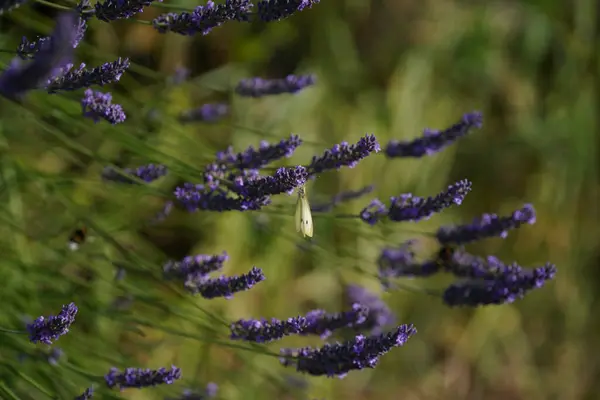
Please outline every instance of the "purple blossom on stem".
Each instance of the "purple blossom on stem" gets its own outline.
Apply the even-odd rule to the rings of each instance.
[[[104,64],[98,67],[91,69],[86,69],[83,62],[78,69],[74,69],[72,64],[68,64],[56,75],[52,78],[48,80],[48,84],[46,88],[50,94],[56,93],[62,91],[71,91],[95,85],[102,86],[119,81],[123,73],[129,68],[130,64],[129,59],[118,58],[116,61]]]
[[[201,282],[195,282],[191,285],[185,287],[193,294],[198,294],[207,299],[222,297],[228,299],[232,298],[235,293],[248,290],[261,281],[265,280],[265,276],[261,269],[254,266],[248,273],[237,276],[233,276],[229,277],[223,276],[216,278],[206,278]]]
[[[357,336],[352,340],[343,343],[327,344],[317,349],[307,347],[295,350],[291,349],[282,349],[281,354],[286,357],[280,359],[283,366],[295,366],[297,371],[307,373],[315,376],[342,377],[352,370],[358,370],[366,368],[374,368],[382,355],[388,352],[394,347],[403,346],[413,334],[417,332],[413,325],[401,325],[393,331],[388,333],[366,337],[362,335]]]
[[[321,0],[262,0],[257,3],[257,17],[261,20],[265,22],[278,21],[289,17],[295,13],[303,10],[306,8],[311,8],[314,4],[318,4]]]
[[[438,242],[443,245],[452,244],[463,244],[491,237],[497,237],[506,238],[509,230],[516,229],[525,224],[531,224],[535,223],[536,217],[535,210],[531,204],[527,204],[520,209],[513,212],[511,216],[501,217],[495,214],[484,214],[480,217],[473,220],[471,224],[455,226],[448,226],[439,228],[436,235]]]
[[[61,67],[70,61],[73,53],[73,48],[72,44],[76,37],[77,33],[75,27],[78,16],[73,12],[67,12],[59,15],[56,20],[56,24],[50,40],[48,43],[41,47],[35,58],[23,66],[18,58],[13,59],[9,68],[3,72],[0,78],[0,94],[10,99],[16,100],[20,100],[28,91],[36,89],[42,86],[56,69]]]
[[[315,76],[311,74],[312,75],[289,75],[285,78],[279,79],[266,79],[257,77],[240,80],[234,91],[239,95],[245,97],[251,97],[256,98],[271,95],[277,95],[287,93],[296,93],[306,88],[315,84],[316,80]]]
[[[141,166],[134,169],[129,168],[125,168],[122,174],[118,172],[112,167],[108,166],[103,169],[102,176],[104,180],[128,184],[138,184],[129,177],[135,177],[148,183],[152,182],[167,174],[168,171],[166,165],[157,164],[159,165],[150,164],[149,165]]]
[[[123,373],[116,368],[111,368],[109,372],[105,377],[105,382],[109,388],[117,387],[121,389],[128,388],[139,388],[152,387],[161,384],[172,384],[177,380],[181,378],[181,370],[173,365],[170,370],[163,368],[156,370],[136,368],[127,368]]]
[[[351,168],[355,167],[359,161],[365,158],[374,152],[376,153],[380,151],[380,147],[378,142],[373,134],[363,136],[356,144],[350,145],[346,142],[340,143],[325,151],[321,157],[314,156],[308,168],[309,175],[313,175],[328,170],[339,169],[344,166]]]
[[[98,19],[105,22],[109,22],[121,19],[128,19],[139,13],[143,12],[144,7],[152,5],[153,0],[104,0],[106,1],[95,3],[95,14]],[[158,2],[162,2],[162,0],[157,0]]]
[[[220,26],[228,21],[248,21],[253,4],[248,0],[228,0],[223,4],[217,4],[209,0],[205,6],[197,6],[193,12],[173,13],[169,13],[161,15],[153,20],[153,25],[156,30],[161,33],[172,32],[184,35],[193,35],[197,33],[205,35],[211,32],[215,28]]]
[[[214,123],[220,120],[224,117],[229,113],[229,105],[220,103],[216,103],[214,104],[204,104],[203,106],[190,110],[183,112],[179,117],[179,121],[183,123],[200,122]]]
[[[466,135],[474,128],[482,128],[482,114],[475,111],[464,115],[460,121],[449,128],[445,130],[441,131],[429,129],[425,129],[423,133],[423,137],[409,141],[399,141],[393,140],[389,142],[385,150],[387,158],[406,157],[421,157],[425,155],[432,155],[440,151],[453,143],[458,139]]]
[[[75,400],[88,400],[92,398],[93,396],[93,388],[91,387],[89,388],[88,388],[80,395],[76,397],[75,396]]]
[[[174,202],[172,201],[166,201],[160,211],[158,211],[152,219],[147,222],[152,225],[155,224],[162,222],[169,216],[172,211],[174,207]]]
[[[345,287],[345,296],[348,303],[359,304],[368,308],[368,313],[365,320],[361,323],[356,325],[354,329],[363,329],[370,330],[370,335],[377,335],[383,332],[383,330],[386,326],[395,324],[397,319],[386,303],[382,301],[380,297],[361,286],[352,284]]]
[[[251,146],[242,152],[238,153],[234,152],[231,146],[226,151],[217,153],[217,163],[224,164],[241,170],[248,169],[258,169],[263,167],[274,161],[284,158],[289,158],[302,143],[302,140],[296,135],[292,134],[288,139],[282,139],[278,144],[271,144],[266,141],[262,141],[257,149]]]
[[[231,197],[227,192],[220,188],[206,185],[187,183],[180,187],[177,187],[174,193],[177,201],[189,212],[194,212],[199,210],[214,211],[245,211],[258,210],[271,203],[269,197],[252,198],[236,197]]]
[[[370,314],[370,309],[364,305],[356,303],[352,305],[352,310],[336,313],[328,313],[323,310],[314,310],[307,313],[306,318],[308,322],[308,327],[299,334],[304,335],[310,334],[318,335],[323,339],[328,338],[336,330],[347,327],[355,328],[364,324]]]
[[[186,286],[191,286],[201,284],[207,279],[207,275],[213,272],[221,270],[224,264],[228,259],[228,253],[224,252],[219,255],[204,255],[188,256],[179,261],[173,261],[171,260],[164,264],[163,268],[164,274],[167,278],[175,278],[184,280]]]
[[[122,108],[119,104],[112,104],[112,95],[109,93],[104,93],[87,89],[84,94],[84,97],[81,101],[83,116],[90,118],[96,123],[103,119],[114,125],[125,121],[126,116]]]
[[[374,189],[374,185],[370,185],[356,191],[344,191],[334,196],[329,202],[315,205],[311,207],[311,212],[326,212],[331,211],[334,207],[340,203],[353,200],[361,197],[372,192]]]
[[[389,288],[389,278],[410,277],[425,277],[430,276],[438,272],[441,267],[439,263],[435,261],[418,262],[415,258],[415,253],[411,250],[412,241],[408,241],[396,248],[386,248],[382,251],[378,260],[379,277],[384,287]]]
[[[284,193],[291,194],[297,188],[304,185],[308,177],[307,169],[301,166],[289,168],[283,167],[278,169],[273,176],[263,176],[246,179],[240,176],[235,181],[232,187],[233,191],[246,198],[257,198]]]
[[[38,317],[33,323],[27,325],[26,327],[30,337],[30,341],[35,344],[39,342],[50,345],[61,336],[69,332],[70,327],[73,323],[78,310],[77,306],[73,303],[63,306],[61,312],[56,316],[52,315],[46,318],[42,316]]]
[[[443,295],[443,301],[450,306],[466,306],[473,307],[481,305],[502,304],[507,304],[524,297],[531,290],[542,287],[546,281],[553,279],[556,273],[556,267],[552,264],[548,263],[541,267],[526,270],[514,263],[509,265],[494,266],[499,269],[492,276],[488,276],[483,279],[470,279],[450,285],[445,291]]]
[[[373,225],[387,216],[388,212],[388,209],[386,205],[378,199],[374,199],[360,212],[360,217],[362,220],[370,225]]]

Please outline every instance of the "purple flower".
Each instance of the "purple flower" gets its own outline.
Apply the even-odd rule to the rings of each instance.
[[[320,0],[262,0],[257,3],[257,8],[258,10],[257,15],[259,19],[266,22],[277,21],[290,17],[290,16],[307,8],[311,8],[314,4],[318,4]]]
[[[73,303],[63,306],[61,312],[56,316],[51,315],[47,318],[40,316],[32,323],[27,325],[27,330],[30,336],[30,341],[35,344],[41,342],[49,345],[63,335],[69,332],[69,328],[73,323],[78,310],[77,306]]]
[[[75,397],[75,400],[88,400],[92,398],[93,396],[93,388],[91,387],[87,389],[79,396]]]
[[[540,288],[544,285],[546,281],[553,279],[556,273],[556,267],[552,264],[548,263],[541,267],[527,270],[514,263],[513,264],[500,266],[495,264],[496,271],[482,279],[471,279],[452,284],[446,289],[443,295],[443,299],[446,304],[450,306],[468,306],[473,307],[481,305],[502,304],[507,304],[524,297],[530,291],[536,288]]]
[[[246,198],[257,198],[284,193],[291,194],[297,188],[304,185],[308,177],[307,169],[301,166],[289,168],[283,167],[278,169],[274,175],[270,176],[264,176],[249,178],[238,177],[235,181],[232,187],[233,191]]]
[[[463,244],[491,237],[497,237],[506,238],[509,230],[516,229],[525,224],[531,224],[535,223],[536,217],[535,210],[531,204],[527,204],[519,210],[514,211],[511,216],[501,217],[495,214],[484,214],[479,218],[474,219],[471,224],[455,226],[448,226],[439,228],[436,235],[438,242],[443,245],[452,244]]]
[[[163,368],[157,370],[145,369],[127,368],[124,372],[120,372],[117,368],[111,368],[109,372],[105,377],[105,382],[109,388],[117,387],[121,389],[128,388],[141,388],[155,386],[161,384],[172,384],[177,380],[181,378],[181,370],[173,365],[170,370]]]
[[[472,128],[482,128],[482,114],[479,112],[472,112],[464,115],[460,121],[444,131],[425,129],[422,137],[409,142],[405,141],[397,141],[393,140],[389,142],[385,150],[387,157],[391,158],[402,157],[421,157],[425,155],[432,155],[440,151],[454,142],[458,139],[468,134]]]
[[[8,69],[4,71],[0,77],[0,94],[8,98],[15,100],[20,100],[28,91],[36,89],[42,86],[57,68],[60,68],[70,61],[73,53],[73,48],[72,44],[77,34],[75,26],[78,17],[74,12],[61,13],[57,18],[55,28],[51,36],[51,40],[41,48],[34,59],[23,66],[17,57],[12,62]]]
[[[356,191],[344,191],[335,195],[329,202],[315,205],[311,207],[311,212],[326,212],[330,211],[337,205],[343,202],[350,201],[361,197],[372,192],[374,189],[374,185],[370,185]]]
[[[365,222],[371,225],[373,225],[383,218],[387,216],[388,212],[387,206],[382,202],[378,199],[374,199],[362,210],[360,214],[360,218]]]
[[[315,75],[301,75],[297,76],[293,75],[289,75],[285,78],[281,79],[265,79],[257,77],[241,80],[235,88],[236,93],[241,96],[256,98],[271,95],[275,95],[287,93],[296,93],[307,87],[315,84]]]
[[[225,191],[217,187],[213,188],[203,185],[195,185],[191,183],[184,183],[183,187],[177,187],[174,193],[178,202],[190,212],[194,212],[198,210],[215,211],[230,211],[234,210],[241,211],[259,210],[264,206],[270,203],[269,197],[252,198],[232,197]]]
[[[53,347],[47,355],[46,355],[48,363],[52,365],[57,365],[59,361],[62,357],[64,353],[62,349],[57,347]]]
[[[152,182],[167,174],[168,171],[166,165],[157,164],[159,165],[150,164],[138,167],[136,169],[126,168],[124,169],[122,174],[118,173],[113,167],[108,166],[103,169],[102,176],[104,180],[128,184],[138,184],[129,177],[135,177],[148,183]]]
[[[169,13],[161,15],[153,20],[153,25],[159,33],[174,32],[183,35],[193,35],[197,33],[205,35],[211,32],[215,28],[220,26],[227,21],[248,21],[251,9],[254,5],[248,0],[228,0],[223,4],[217,4],[209,0],[205,6],[197,6],[192,13],[184,12],[179,14],[175,13]]]
[[[109,22],[121,19],[128,19],[139,13],[143,12],[143,8],[152,4],[153,0],[106,0],[103,2],[99,2],[95,4],[95,14],[98,19],[105,22]],[[157,1],[162,2],[162,0]]]
[[[174,73],[169,78],[169,82],[174,85],[178,85],[183,83],[184,82],[188,79],[190,75],[190,71],[189,69],[185,67],[180,66],[176,68]]]
[[[218,384],[211,382],[207,384],[205,389],[200,391],[195,391],[187,389],[183,391],[182,396],[176,399],[166,399],[169,400],[204,400],[215,397],[218,391]]]
[[[112,95],[109,93],[104,93],[87,89],[84,94],[85,95],[81,102],[84,116],[92,119],[97,123],[100,119],[104,119],[113,125],[124,122],[126,118],[126,116],[121,106],[117,104],[112,104]]]
[[[4,15],[3,14],[11,11],[19,7],[27,1],[28,0],[4,0],[0,5],[0,15]]]
[[[174,205],[175,204],[171,201],[166,201],[161,210],[156,213],[152,219],[147,222],[152,225],[162,222],[169,216],[173,209]]]
[[[229,107],[227,104],[218,103],[214,104],[206,104],[198,108],[186,111],[181,114],[179,118],[180,122],[184,123],[197,122],[208,122],[210,123],[219,121],[221,119],[229,113]]]
[[[441,267],[439,263],[435,261],[418,262],[415,258],[415,254],[411,248],[412,242],[408,241],[396,248],[385,248],[380,255],[378,262],[379,275],[383,285],[387,287],[389,278],[408,277],[425,277],[430,276],[438,272]]]
[[[284,158],[289,158],[302,143],[302,140],[296,135],[292,135],[287,139],[282,139],[278,144],[271,144],[263,140],[257,150],[251,146],[240,153],[235,153],[230,146],[226,151],[217,153],[217,163],[224,164],[241,170],[248,169],[258,169],[265,166],[274,161]]]
[[[186,281],[186,289],[193,294],[198,294],[207,299],[222,297],[228,299],[232,298],[235,293],[248,290],[258,283],[265,279],[264,274],[260,268],[254,267],[247,273],[237,276],[221,276],[217,278],[209,278],[206,276],[199,280],[191,281]]]
[[[370,134],[363,137],[355,144],[350,145],[346,142],[339,143],[327,151],[320,157],[314,156],[308,168],[310,176],[325,171],[335,169],[339,169],[343,166],[351,168],[355,167],[359,161],[370,155],[371,153],[380,151],[380,147],[378,142],[374,135]]]
[[[204,255],[188,256],[179,261],[169,261],[163,265],[163,269],[165,276],[181,279],[186,282],[186,286],[203,283],[206,279],[206,276],[211,273],[222,269],[224,263],[228,260],[228,256],[226,252],[224,252],[220,255]]]
[[[117,82],[125,71],[129,68],[130,64],[129,59],[118,58],[116,61],[104,64],[98,67],[91,69],[86,69],[83,62],[78,69],[74,69],[72,64],[68,64],[55,76],[49,80],[46,88],[50,94],[56,93],[60,91],[71,91],[95,85],[103,86],[112,83]]]
[[[295,350],[291,349],[282,349],[281,354],[287,357],[280,360],[284,366],[295,366],[297,371],[316,376],[325,375],[329,377],[337,376],[343,378],[349,371],[375,367],[379,360],[380,356],[388,352],[393,348],[404,345],[410,337],[417,332],[413,325],[402,325],[389,333],[366,337],[362,335],[356,336],[354,340],[348,341],[343,343],[325,344],[322,348],[314,349],[307,347]],[[296,358],[289,358],[295,354]]]
[[[370,335],[377,335],[383,332],[383,330],[386,326],[395,324],[396,318],[385,302],[383,302],[379,296],[358,285],[351,284],[346,287],[345,296],[348,303],[359,304],[368,308],[368,313],[365,320],[361,324],[356,324],[355,329],[363,329],[370,330]]]
[[[370,309],[364,305],[358,304],[352,304],[352,310],[332,314],[322,310],[313,310],[306,315],[306,319],[308,323],[308,327],[299,334],[304,335],[310,334],[318,335],[323,339],[328,338],[336,330],[347,327],[354,328],[362,325],[366,321],[370,314]]]

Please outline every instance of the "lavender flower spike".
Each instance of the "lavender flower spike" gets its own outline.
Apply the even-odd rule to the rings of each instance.
[[[200,122],[204,122],[211,123],[216,122],[226,116],[229,112],[229,106],[226,104],[218,103],[213,104],[205,104],[201,107],[183,112],[179,117],[179,121],[183,123]]]
[[[75,27],[78,16],[73,11],[60,14],[57,18],[55,28],[51,36],[52,40],[42,47],[35,58],[35,59],[23,66],[17,57],[12,62],[8,69],[4,71],[0,77],[0,94],[8,98],[15,100],[20,100],[28,91],[36,89],[42,86],[56,69],[61,67],[70,61],[73,53],[73,44],[77,33]]]
[[[86,65],[82,63],[78,69],[73,69],[73,64],[69,64],[58,74],[49,80],[46,88],[50,94],[56,93],[60,91],[71,91],[95,85],[102,86],[119,81],[123,73],[129,68],[130,64],[129,59],[118,58],[116,61],[104,64],[91,70],[85,68]]]
[[[540,288],[544,285],[546,281],[553,279],[556,273],[556,268],[553,264],[547,263],[546,265],[530,270],[526,270],[515,264],[505,266],[503,271],[500,271],[496,277],[491,277],[481,280],[474,279],[464,281],[450,285],[443,294],[443,299],[446,304],[450,306],[468,306],[473,307],[481,305],[502,304],[507,304],[524,297],[530,291],[536,288]]]
[[[369,185],[355,191],[350,190],[341,192],[332,197],[330,201],[325,203],[318,204],[311,207],[311,212],[326,212],[331,211],[334,207],[340,203],[353,200],[361,197],[372,192],[376,187],[373,185]]]
[[[249,21],[250,11],[253,5],[249,0],[228,0],[223,4],[216,4],[210,0],[203,6],[197,6],[192,13],[184,12],[179,14],[175,13],[169,13],[161,15],[153,20],[153,26],[159,33],[174,32],[183,35],[192,35],[199,33],[205,35],[211,32],[215,28],[220,26],[227,21]]]
[[[345,296],[348,302],[354,304],[358,303],[368,308],[369,311],[365,321],[355,326],[355,329],[365,329],[370,330],[370,335],[377,335],[382,333],[384,327],[395,324],[396,320],[395,316],[386,303],[382,301],[380,297],[358,285],[351,284],[346,287]]]
[[[527,204],[520,209],[515,211],[511,216],[501,217],[495,214],[484,214],[479,218],[474,219],[472,223],[467,225],[452,226],[439,228],[436,236],[440,244],[444,245],[449,244],[463,244],[479,240],[486,238],[498,236],[502,238],[506,238],[509,230],[516,229],[525,224],[531,224],[535,223],[536,217],[535,210],[531,204]]]
[[[144,7],[152,4],[153,0],[106,0],[103,2],[99,2],[95,4],[95,14],[98,19],[105,22],[109,22],[121,19],[128,19],[139,13],[143,12]],[[158,2],[162,2],[162,0],[158,0]]]
[[[425,155],[432,155],[440,151],[454,142],[458,139],[468,134],[472,128],[482,128],[482,114],[479,112],[472,112],[464,115],[460,121],[444,131],[425,129],[422,137],[409,142],[405,141],[390,141],[385,150],[387,158],[406,157],[421,157]]]
[[[135,177],[148,183],[152,182],[166,175],[168,171],[165,165],[157,164],[159,165],[151,164],[147,165],[138,167],[135,169],[128,168],[124,169],[122,174],[118,173],[113,167],[108,166],[103,169],[102,176],[103,180],[129,184],[138,184],[128,177]]]
[[[257,198],[284,193],[291,194],[297,188],[305,184],[308,174],[305,167],[300,166],[289,168],[282,167],[278,169],[273,176],[259,177],[255,177],[247,179],[243,177],[238,177],[234,183],[232,190],[244,197],[249,198]]]
[[[374,135],[370,134],[363,137],[355,144],[350,145],[346,142],[339,143],[327,151],[320,157],[314,156],[308,168],[310,176],[328,170],[339,169],[343,166],[351,168],[355,167],[359,161],[365,158],[374,152],[376,153],[380,151],[380,147],[378,142]]]
[[[117,104],[112,104],[112,95],[109,93],[104,93],[87,89],[84,94],[85,95],[81,102],[84,116],[92,119],[97,123],[100,119],[104,119],[113,125],[124,122],[126,118],[126,116],[121,106]]]
[[[290,157],[298,147],[302,144],[302,140],[296,135],[292,134],[288,139],[282,139],[278,144],[271,144],[266,141],[262,141],[257,149],[251,146],[241,153],[235,153],[230,146],[226,151],[217,153],[217,162],[229,165],[241,170],[250,169],[258,169],[263,167],[274,161],[278,160],[285,157]]]
[[[244,79],[239,82],[235,89],[237,94],[244,97],[251,97],[256,98],[271,95],[275,95],[287,93],[296,93],[307,87],[315,84],[315,75],[301,75],[297,76],[293,75],[289,75],[285,78],[281,79],[266,79],[255,77],[257,78]]]
[[[75,399],[73,400],[88,400],[92,398],[93,396],[93,388],[91,387],[87,389],[79,396],[75,397]]]
[[[186,286],[202,284],[206,279],[207,275],[213,272],[221,270],[224,263],[228,260],[228,256],[226,252],[219,255],[204,255],[188,256],[179,261],[168,261],[163,267],[164,275],[168,278],[175,278],[184,280]]]
[[[106,376],[105,374],[105,382],[109,388],[117,387],[121,389],[128,388],[139,388],[150,387],[162,384],[172,384],[177,380],[181,378],[181,370],[173,365],[170,370],[163,368],[157,370],[145,369],[127,368],[124,372],[120,372],[117,368],[112,368]]]
[[[258,210],[270,203],[269,197],[252,198],[230,197],[227,193],[220,189],[202,185],[195,185],[191,183],[184,183],[182,187],[177,187],[174,193],[178,202],[190,212],[194,212],[199,210],[216,211],[230,211],[234,210],[241,211]]]
[[[295,13],[303,10],[306,8],[311,8],[314,4],[318,4],[320,0],[262,0],[257,3],[258,10],[257,15],[259,19],[265,22],[278,21],[289,17]]]
[[[321,348],[315,349],[308,347],[302,348],[295,351],[291,349],[282,349],[281,354],[287,357],[281,359],[281,363],[285,366],[295,365],[297,371],[316,376],[344,377],[349,371],[375,367],[379,360],[380,356],[388,352],[394,347],[402,346],[417,332],[413,325],[401,325],[390,333],[366,337],[361,335],[355,337],[355,339],[344,343],[326,344]],[[291,359],[295,352],[297,359]]]
[[[265,280],[265,276],[260,268],[254,267],[246,274],[229,277],[223,276],[213,279],[206,279],[202,282],[186,287],[193,294],[199,293],[203,297],[207,299],[222,297],[228,299],[232,298],[234,293],[248,290],[261,281]]]
[[[423,263],[416,261],[414,252],[411,248],[412,242],[408,241],[396,248],[384,248],[378,260],[379,276],[384,288],[389,288],[389,278],[410,277],[425,277],[430,276],[438,272],[441,268],[440,264],[435,261],[427,261]]]
[[[61,336],[69,332],[69,328],[73,323],[78,310],[77,306],[73,303],[63,306],[61,312],[56,316],[52,316],[45,318],[42,316],[38,317],[33,323],[27,325],[27,330],[30,336],[30,340],[33,344],[40,342],[50,345]]]

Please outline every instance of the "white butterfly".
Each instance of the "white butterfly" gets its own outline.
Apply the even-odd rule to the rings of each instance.
[[[302,233],[304,237],[308,236],[309,237],[313,237],[313,224],[310,206],[307,198],[305,185],[298,188],[298,197],[295,216],[296,228],[297,231]]]

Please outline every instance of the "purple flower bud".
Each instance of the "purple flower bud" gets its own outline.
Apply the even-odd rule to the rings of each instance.
[[[174,32],[183,35],[193,35],[197,33],[205,35],[211,32],[215,28],[220,26],[227,21],[248,21],[251,9],[254,5],[248,0],[228,0],[223,4],[217,4],[209,0],[205,6],[197,6],[192,13],[184,12],[179,14],[175,13],[169,13],[161,15],[153,20],[153,25],[159,33]]]
[[[232,190],[242,196],[248,198],[257,198],[284,193],[291,194],[297,188],[305,184],[308,176],[307,169],[301,166],[289,168],[282,167],[278,169],[273,176],[257,177],[246,179],[239,177],[234,183]]]
[[[139,13],[143,12],[144,7],[152,5],[153,0],[106,0],[103,2],[99,2],[95,4],[95,14],[98,19],[105,22],[109,22],[121,19],[128,19]],[[162,2],[162,0],[157,0],[158,2]]]
[[[211,273],[222,269],[224,263],[228,260],[228,256],[226,252],[224,252],[220,255],[204,255],[188,256],[177,262],[175,261],[168,261],[163,267],[164,275],[168,278],[177,278],[186,282],[186,286],[203,283],[206,279],[206,276]]]
[[[396,248],[384,248],[378,260],[379,277],[384,288],[390,288],[389,278],[410,277],[425,277],[430,276],[438,272],[441,268],[440,264],[435,261],[418,262],[415,258],[415,254],[411,248],[412,242],[408,241]]]
[[[217,153],[217,159],[218,163],[222,163],[241,170],[250,169],[258,169],[263,167],[274,161],[284,158],[289,158],[302,143],[302,140],[296,135],[292,135],[287,139],[283,139],[277,144],[271,144],[265,141],[261,142],[258,150],[251,146],[241,153],[234,153],[233,148],[229,147],[226,151]]]
[[[464,115],[460,121],[449,128],[445,130],[441,131],[426,129],[424,131],[423,137],[410,141],[397,141],[393,140],[389,142],[385,150],[387,157],[391,158],[402,157],[421,157],[425,155],[432,155],[440,151],[453,143],[458,139],[468,134],[472,128],[482,128],[482,114],[479,112],[472,112]]]
[[[229,113],[229,106],[226,104],[217,103],[215,104],[206,104],[198,108],[186,111],[181,114],[179,118],[180,122],[184,123],[199,122],[204,122],[211,123],[216,122],[220,120]]]
[[[355,329],[363,329],[370,330],[370,335],[377,335],[382,333],[385,327],[396,323],[396,318],[385,302],[383,302],[379,296],[358,285],[347,285],[345,292],[346,301],[353,304],[357,303],[368,308],[368,314],[363,322],[355,326]]]
[[[41,342],[49,345],[63,335],[69,332],[69,328],[73,323],[78,310],[77,306],[73,303],[63,306],[61,312],[56,316],[51,315],[47,318],[40,316],[32,323],[27,325],[27,330],[30,336],[30,341],[35,344]]]
[[[542,287],[546,281],[553,279],[556,273],[556,267],[552,264],[548,263],[544,266],[533,269],[527,270],[513,263],[495,271],[495,276],[489,276],[483,279],[473,279],[455,283],[449,286],[444,293],[443,298],[444,302],[450,306],[468,306],[473,307],[481,305],[500,304],[507,304],[524,297],[531,290]]]
[[[62,69],[59,73],[49,80],[46,88],[50,94],[56,93],[62,91],[71,91],[95,85],[103,86],[112,83],[117,82],[125,71],[129,68],[130,64],[128,57],[124,59],[120,58],[113,62],[107,63],[92,69],[86,69],[83,62],[78,69],[73,69],[73,64],[69,64]]]
[[[387,216],[388,212],[387,206],[382,202],[378,199],[374,199],[362,210],[360,214],[360,218],[365,222],[371,225],[373,225],[383,218]]]
[[[326,212],[330,211],[337,205],[341,203],[353,200],[361,197],[372,192],[376,188],[372,185],[370,185],[356,191],[344,191],[335,195],[329,202],[315,205],[311,207],[311,212]]]
[[[111,368],[109,372],[105,377],[105,382],[109,388],[117,387],[121,389],[128,388],[142,388],[154,386],[161,384],[172,384],[177,380],[181,378],[181,370],[173,365],[170,370],[163,368],[157,370],[145,369],[127,368],[124,372],[120,372],[117,368]]]
[[[174,205],[175,204],[171,201],[167,201],[163,206],[163,208],[158,212],[155,215],[148,223],[152,225],[162,222],[169,216],[173,209]]]
[[[219,188],[213,188],[203,185],[195,185],[191,183],[184,183],[183,187],[177,187],[174,193],[178,202],[190,212],[194,212],[198,210],[215,211],[233,211],[231,210],[243,211],[258,210],[270,203],[270,199],[266,197],[255,198],[231,197],[226,192]]]
[[[359,161],[370,155],[371,153],[380,151],[380,147],[378,142],[374,135],[370,134],[363,137],[355,144],[350,145],[346,142],[339,143],[327,151],[320,157],[314,156],[308,168],[310,176],[328,170],[339,169],[343,166],[351,168],[355,167]]]
[[[380,356],[388,352],[393,348],[404,345],[410,337],[417,332],[413,325],[401,325],[390,333],[366,337],[362,335],[356,336],[354,340],[342,343],[326,344],[322,348],[314,349],[307,347],[296,350],[288,349],[282,349],[281,354],[288,357],[280,359],[283,366],[295,366],[297,371],[316,376],[325,375],[329,377],[337,376],[343,378],[349,371],[375,367],[379,360]],[[289,359],[293,354],[297,355],[295,359]]]
[[[479,218],[474,219],[471,224],[464,225],[443,227],[439,228],[436,236],[438,240],[442,245],[451,244],[463,244],[491,237],[497,237],[506,238],[509,230],[516,229],[525,224],[531,224],[535,223],[536,216],[534,208],[531,204],[527,204],[522,208],[515,211],[511,216],[501,217],[495,214],[484,214]]]
[[[93,396],[93,388],[91,387],[87,389],[79,396],[75,397],[75,400],[88,400],[92,398]]]
[[[121,106],[117,104],[112,104],[112,95],[109,93],[104,93],[87,89],[84,94],[85,95],[81,102],[84,116],[92,119],[97,123],[100,119],[104,119],[113,125],[124,122],[126,118],[126,116]]]
[[[311,8],[314,4],[318,4],[321,0],[262,0],[257,3],[257,8],[258,10],[257,15],[259,19],[265,22],[278,21],[289,17],[295,13],[303,10],[306,8]]]
[[[103,169],[102,176],[103,180],[129,184],[138,184],[127,176],[135,177],[148,183],[152,182],[167,174],[168,171],[166,166],[161,164],[157,165],[151,164],[145,166],[141,166],[134,169],[127,168],[123,170],[123,174],[119,174],[114,168],[108,166]]]
[[[222,297],[228,299],[232,298],[235,293],[248,290],[258,283],[264,280],[265,277],[261,269],[254,267],[248,273],[237,276],[233,276],[229,277],[223,276],[216,278],[207,278],[201,282],[194,282],[194,284],[186,287],[192,294],[198,294],[207,299]]]
[[[309,86],[314,85],[316,80],[314,75],[301,75],[297,76],[293,75],[289,75],[285,78],[281,79],[265,79],[257,77],[241,80],[235,88],[236,93],[241,96],[256,98],[271,95],[275,95],[287,93],[296,93],[304,89]]]

